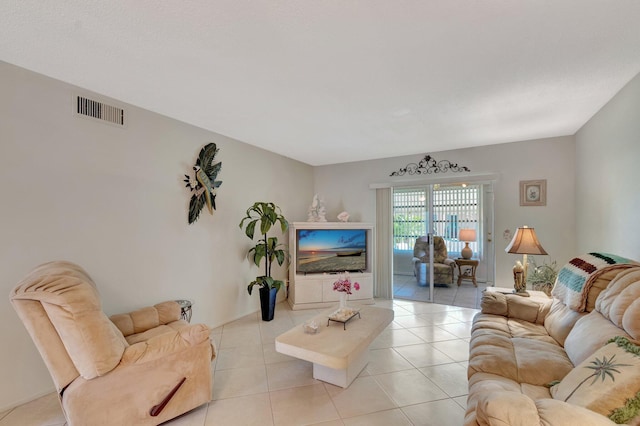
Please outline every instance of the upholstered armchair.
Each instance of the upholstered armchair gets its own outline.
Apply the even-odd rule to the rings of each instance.
[[[212,389],[211,361],[215,355],[208,327],[201,324],[191,325],[180,318],[180,306],[175,302],[165,302],[127,314],[114,315],[109,319],[102,310],[98,292],[93,281],[81,267],[69,262],[51,262],[38,267],[20,282],[11,294],[11,301],[38,349],[53,379],[63,411],[69,425],[157,425],[210,401]]]
[[[453,283],[454,275],[455,261],[448,258],[448,254],[445,242],[443,238],[439,236],[433,236],[434,257],[434,285],[448,285]],[[416,239],[413,255],[414,272],[418,285],[423,286],[429,285],[429,272],[428,268],[429,258],[429,244],[426,236]]]

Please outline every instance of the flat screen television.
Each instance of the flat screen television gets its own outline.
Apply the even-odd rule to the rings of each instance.
[[[367,270],[367,229],[297,229],[296,234],[296,272],[300,274],[315,273],[359,272]]]

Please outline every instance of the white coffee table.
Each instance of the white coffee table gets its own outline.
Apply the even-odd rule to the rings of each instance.
[[[361,306],[360,311],[360,318],[354,318],[346,324],[346,329],[342,328],[344,324],[331,322],[327,327],[328,315],[336,309],[329,310],[313,318],[319,326],[319,331],[315,334],[306,334],[303,329],[303,325],[299,325],[277,337],[275,341],[275,348],[277,352],[308,361],[313,363],[313,378],[345,388],[349,386],[365,367],[368,361],[369,346],[376,337],[393,321],[394,313],[391,309],[369,306]]]

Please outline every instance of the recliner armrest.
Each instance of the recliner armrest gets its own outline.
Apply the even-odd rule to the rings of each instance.
[[[167,324],[181,319],[181,312],[180,305],[174,301],[167,301],[155,305],[151,307],[147,307],[128,313],[112,315],[110,319],[122,333],[125,337],[134,334],[140,333],[156,327],[160,325]]]
[[[134,344],[126,348],[121,360],[120,365],[127,365],[147,362],[162,358],[172,353],[179,352],[188,348],[210,340],[210,330],[205,324],[194,324],[172,333],[164,333],[153,337],[145,341]],[[212,355],[212,360],[215,356],[215,349]]]
[[[448,258],[446,258],[443,263],[447,265],[448,266],[454,267],[456,263],[455,260]]]

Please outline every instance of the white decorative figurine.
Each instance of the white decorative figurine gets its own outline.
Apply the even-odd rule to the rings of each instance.
[[[348,222],[348,220],[350,216],[348,212],[344,211],[337,216],[337,219],[341,222]]]
[[[323,201],[318,194],[315,194],[311,205],[308,212],[308,222],[327,222],[325,217],[326,213],[326,209]]]

